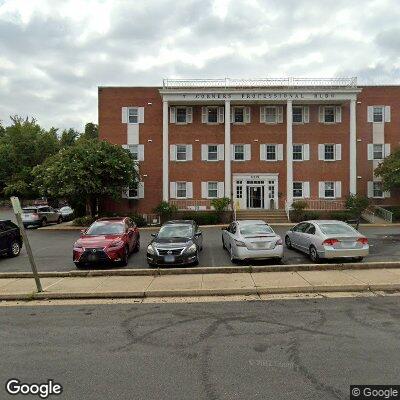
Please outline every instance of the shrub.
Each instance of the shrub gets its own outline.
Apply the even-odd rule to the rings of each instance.
[[[145,218],[142,215],[134,213],[135,214],[129,214],[128,216],[135,222],[138,227],[143,227],[147,226],[147,222]]]
[[[354,213],[352,211],[348,210],[346,211],[334,211],[329,214],[329,218],[332,219],[342,221],[346,221],[350,220],[355,219]]]
[[[176,206],[165,201],[162,201],[158,206],[154,208],[154,212],[160,215],[161,221],[164,221],[170,218],[173,213],[177,212],[177,210],[178,210]]]
[[[316,211],[300,211],[294,210],[290,212],[290,218],[291,222],[301,222],[307,220],[312,220],[319,219],[320,217],[320,213]]]
[[[304,214],[304,219],[307,220],[316,220],[320,218],[320,213],[316,211],[306,211]]]
[[[85,227],[91,225],[95,220],[95,218],[91,216],[86,216],[82,217],[79,217],[74,219],[73,221],[73,225],[78,226],[83,226]]]
[[[220,222],[220,218],[217,212],[191,212],[189,213],[184,213],[181,218],[186,219],[193,220],[199,225],[214,225],[219,223]]]
[[[216,212],[221,212],[225,211],[228,206],[231,202],[230,198],[224,197],[222,198],[213,199],[211,202],[211,204],[214,208]]]

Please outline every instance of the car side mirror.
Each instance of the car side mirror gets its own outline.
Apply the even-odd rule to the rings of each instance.
[[[155,233],[151,233],[151,234],[152,237],[156,237],[158,235]]]
[[[200,231],[196,232],[195,235],[196,237],[200,237],[202,234],[202,232]]]
[[[87,230],[88,229],[83,229],[79,232],[81,232],[81,234],[86,234]]]
[[[221,230],[227,230],[229,228],[225,227],[222,227]]]

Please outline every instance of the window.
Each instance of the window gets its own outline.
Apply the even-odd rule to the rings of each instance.
[[[176,160],[179,161],[186,161],[187,159],[187,149],[186,145],[176,145]]]
[[[292,119],[293,123],[302,123],[303,121],[303,107],[293,107],[292,110]]]
[[[301,145],[293,145],[293,160],[303,160],[303,146]]]
[[[243,190],[242,181],[237,181],[236,184],[236,197],[237,199],[241,199],[243,196]]]
[[[218,146],[216,145],[208,145],[208,161],[217,161],[218,159]]]
[[[186,186],[186,182],[177,182],[176,185],[176,197],[179,198],[186,198],[187,196]]]
[[[383,122],[383,117],[384,113],[383,112],[383,107],[373,107],[373,122]]]
[[[138,108],[136,107],[134,108],[128,108],[128,123],[132,123],[134,124],[138,123]]]
[[[129,145],[129,150],[131,153],[134,159],[134,160],[138,160],[139,158],[138,149],[138,145]]]
[[[293,182],[293,197],[295,198],[299,198],[303,197],[303,183],[301,182]]]
[[[324,122],[327,123],[334,123],[335,121],[335,108],[332,106],[325,106],[324,109]]]
[[[383,197],[383,193],[382,182],[378,182],[374,181],[373,184],[373,197],[381,198]]]
[[[277,160],[276,145],[266,145],[265,150],[265,156],[266,160]]]
[[[324,182],[324,197],[327,198],[334,198],[335,196],[335,186],[334,182]]]
[[[242,107],[235,107],[234,110],[234,122],[237,123],[243,123],[244,121],[244,108]]]
[[[128,189],[128,198],[138,198],[138,185],[137,183],[130,187]]]
[[[276,107],[265,107],[265,122],[268,123],[276,123],[277,121],[277,111]]]
[[[218,108],[216,107],[208,107],[207,110],[207,122],[210,123],[217,123],[218,121]]]
[[[324,160],[335,160],[335,145],[333,144],[325,144],[324,147]]]
[[[374,144],[373,147],[373,159],[376,160],[380,160],[384,158],[384,149],[383,144]]]
[[[218,183],[216,182],[208,182],[208,198],[217,198],[218,196]]]
[[[244,145],[234,145],[234,160],[237,161],[241,161],[245,160]]]
[[[187,111],[186,107],[177,107],[176,110],[176,122],[179,123],[186,123],[187,121]]]

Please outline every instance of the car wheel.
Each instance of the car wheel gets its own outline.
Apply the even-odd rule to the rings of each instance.
[[[226,248],[223,238],[222,239],[222,246],[225,251],[226,249]]]
[[[356,257],[355,260],[356,262],[360,262],[365,258],[361,256],[360,257]]]
[[[8,254],[11,257],[16,257],[20,254],[21,248],[20,243],[17,241],[13,241],[10,246]]]
[[[121,266],[125,267],[126,265],[127,267],[128,261],[128,255],[129,251],[128,251],[127,247],[124,248],[124,252],[121,262]]]
[[[79,262],[75,262],[75,265],[77,269],[81,269],[80,270],[85,268],[84,265]]]
[[[291,240],[289,236],[286,236],[285,239],[285,244],[288,249],[292,249],[293,248],[292,245]]]
[[[45,218],[44,217],[41,221],[41,227],[45,227],[47,224],[47,219]]]
[[[313,262],[317,263],[320,259],[317,251],[315,247],[314,246],[310,246],[309,253],[310,258]]]
[[[60,216],[57,221],[57,224],[59,224],[63,222],[63,220],[62,216]]]
[[[134,249],[133,247],[133,252],[135,253],[139,252],[140,248],[140,241],[139,238],[136,242]]]
[[[231,262],[235,264],[237,261],[235,257],[234,256],[233,249],[231,245],[230,250],[230,258]]]

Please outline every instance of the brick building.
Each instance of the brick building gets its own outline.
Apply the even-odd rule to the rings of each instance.
[[[312,79],[283,78],[254,80],[164,80],[162,87],[99,87],[99,122],[100,138],[130,149],[138,160],[141,182],[137,187],[128,189],[119,203],[107,202],[108,210],[150,212],[162,199],[175,203],[179,209],[209,209],[212,198],[228,196],[238,210],[286,210],[295,199],[306,199],[310,209],[341,209],[349,193],[360,193],[368,196],[377,204],[398,204],[399,194],[384,192],[379,178],[374,176],[374,168],[400,143],[400,86],[357,86],[356,78]]]

